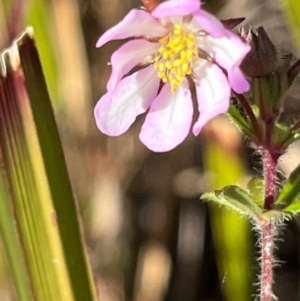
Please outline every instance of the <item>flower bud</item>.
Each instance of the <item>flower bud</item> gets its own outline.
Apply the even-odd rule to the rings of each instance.
[[[256,30],[256,32],[251,28],[247,33],[243,27],[240,33],[243,40],[251,46],[251,51],[247,55],[241,65],[241,68],[247,76],[252,77],[261,77],[266,76],[270,74],[277,69],[278,61],[277,52],[275,47],[269,38],[263,27],[259,26]]]

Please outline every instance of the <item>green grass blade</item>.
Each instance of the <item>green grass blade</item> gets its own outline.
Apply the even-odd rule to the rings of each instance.
[[[3,159],[11,190],[15,215],[20,237],[23,243],[23,251],[28,264],[28,272],[32,285],[32,291],[36,301],[89,301],[95,300],[95,290],[91,280],[91,274],[84,249],[76,209],[52,108],[41,66],[33,37],[32,29],[28,29],[9,50],[1,54],[4,60],[3,66],[2,93],[0,100],[0,141],[3,152]]]
[[[45,78],[46,78],[49,89],[50,96],[53,101],[52,105],[56,108],[60,108],[63,104],[62,96],[61,91],[61,85],[59,81],[57,54],[57,49],[55,49],[55,40],[52,38],[55,37],[55,31],[53,27],[53,21],[51,18],[51,6],[49,1],[43,0],[31,0],[29,5],[27,6],[26,23],[31,25],[35,29],[35,33],[36,41],[39,51],[43,68]]]
[[[2,172],[0,175],[0,229],[2,238],[4,243],[12,274],[16,290],[17,296],[19,301],[32,301],[30,289],[31,284],[28,276],[27,275],[27,270],[26,263],[24,260],[16,226],[11,206],[11,202],[5,181],[5,174]]]
[[[25,35],[22,42],[19,47],[21,62],[25,77],[25,82],[31,102],[31,107],[43,158],[45,170],[47,176],[53,202],[56,213],[56,219],[59,230],[71,284],[76,300],[94,300],[94,292],[91,285],[91,274],[88,268],[86,255],[83,247],[83,243],[73,194],[68,175],[63,152],[46,84],[36,47],[34,41],[30,35]]]

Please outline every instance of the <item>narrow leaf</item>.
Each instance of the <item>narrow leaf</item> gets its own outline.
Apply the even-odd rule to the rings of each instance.
[[[272,141],[277,144],[280,145],[282,144],[282,146],[285,150],[289,145],[289,144],[295,141],[295,135],[292,134],[291,131],[290,125],[280,122],[276,123],[276,124],[272,134]]]
[[[286,137],[288,138],[283,141],[283,142],[285,146],[288,146],[294,142],[300,140],[300,131],[299,130],[291,132],[289,136]],[[299,122],[300,121],[297,121],[297,127]]]
[[[75,204],[52,108],[38,54],[33,37],[33,29],[28,29],[11,47],[2,53],[2,74],[0,90],[0,140],[3,156],[3,165],[7,175],[7,188],[11,191],[14,216],[22,246],[22,251],[28,267],[28,277],[34,301],[90,301],[95,300],[95,293],[90,270],[84,248]]]
[[[71,284],[75,300],[93,300],[95,296],[94,288],[91,282],[91,272],[87,263],[87,258],[83,247],[83,243],[74,199],[60,140],[45,80],[36,47],[33,39],[31,35],[25,35],[19,47],[22,68],[24,72],[26,85],[31,102],[31,106],[33,117],[35,123],[46,173],[55,211],[55,217],[59,231],[64,253]]]
[[[274,205],[283,205],[288,206],[296,202],[300,201],[300,189],[299,191],[300,183],[300,165],[298,165],[298,167],[292,172],[281,191],[277,200]]]
[[[300,200],[299,200],[297,201],[296,201],[292,203],[284,209],[284,212],[295,214],[299,213],[300,211]]]
[[[251,127],[250,126],[250,122],[247,121],[246,117],[243,116],[237,107],[233,104],[231,104],[227,113],[227,114],[231,119],[238,129],[243,132],[246,136],[251,137],[253,136],[253,131]]]
[[[58,79],[59,77],[58,69],[57,51],[55,43],[56,39],[55,36],[55,32],[53,26],[52,14],[52,10],[50,1],[44,0],[31,0],[29,5],[27,6],[28,8],[26,16],[26,24],[29,24],[35,28],[35,33],[36,41],[39,51],[39,55],[40,55],[44,73],[48,85],[51,98],[53,102],[52,104],[55,108],[59,108],[63,104],[62,99],[60,83]]]
[[[6,177],[2,166],[2,171],[0,177],[0,200],[1,198],[0,207],[0,228],[1,234],[7,254],[8,259],[16,290],[17,296],[19,301],[32,301],[32,296],[30,290],[30,282],[27,276],[27,271],[26,264],[23,257],[21,243],[19,239],[18,234],[17,226],[15,222],[11,205],[11,200],[8,192],[6,188]]]

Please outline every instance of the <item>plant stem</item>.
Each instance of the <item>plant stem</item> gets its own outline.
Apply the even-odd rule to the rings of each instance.
[[[274,154],[269,148],[262,148],[261,151],[263,166],[264,171],[265,189],[265,201],[264,208],[268,210],[271,210],[273,206],[275,193],[276,191],[276,169],[278,161],[278,154]]]
[[[274,259],[273,255],[274,239],[275,225],[272,219],[258,218],[257,221],[260,234],[261,250],[261,258],[260,295],[260,301],[271,301],[275,298],[272,292],[273,276],[273,268]],[[265,184],[265,199],[264,208],[267,210],[272,210],[275,199],[276,187],[276,178],[277,174],[276,172],[279,155],[276,152],[272,151],[271,141],[270,137],[268,130],[266,133],[266,142],[265,146],[262,146],[260,150],[262,156],[263,168]]]
[[[261,237],[260,236],[261,246],[261,267],[260,290],[260,301],[271,301],[275,298],[272,291],[273,277],[273,265],[274,259],[273,254],[274,238],[275,226],[271,219],[258,218],[258,225]]]

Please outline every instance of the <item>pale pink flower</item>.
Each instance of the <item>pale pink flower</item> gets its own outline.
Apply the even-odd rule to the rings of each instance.
[[[112,73],[107,85],[107,93],[100,99],[95,108],[95,115],[97,126],[103,133],[113,136],[118,136],[127,131],[138,115],[144,113],[149,109],[140,133],[140,140],[150,149],[157,152],[168,151],[180,144],[187,136],[190,130],[194,112],[189,84],[194,84],[198,103],[199,116],[192,128],[193,135],[198,135],[204,125],[212,118],[228,110],[230,99],[231,88],[238,93],[243,93],[249,89],[249,84],[240,70],[240,65],[243,59],[250,49],[241,39],[227,29],[214,17],[200,8],[199,0],[170,0],[160,4],[152,13],[137,9],[131,10],[121,22],[104,33],[97,42],[97,48],[112,40],[134,38],[126,43],[113,53],[111,59]],[[124,77],[136,66],[141,67],[135,73]]]

